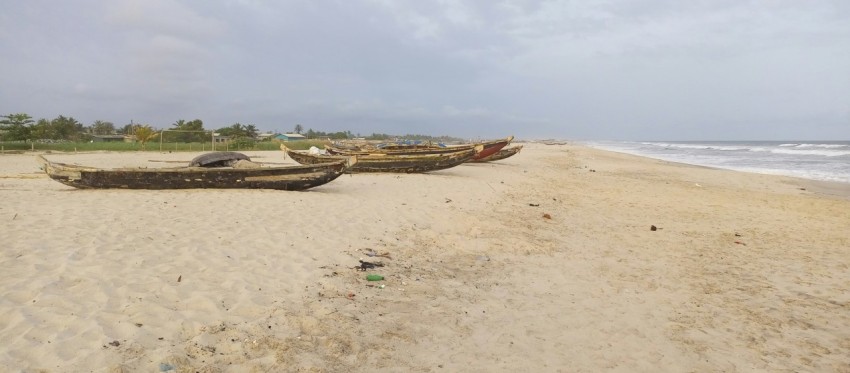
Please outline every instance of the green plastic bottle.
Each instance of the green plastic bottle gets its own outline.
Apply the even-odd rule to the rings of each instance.
[[[369,281],[379,281],[384,280],[384,277],[380,275],[374,274],[370,274],[366,276],[366,279]]]

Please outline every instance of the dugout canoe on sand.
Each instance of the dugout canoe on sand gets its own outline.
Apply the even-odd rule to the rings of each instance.
[[[508,158],[519,153],[522,148],[522,144],[517,146],[503,149],[494,154],[490,155],[490,156],[478,159],[473,159],[471,162],[481,163],[486,162],[496,161]]]
[[[447,146],[442,146],[426,144],[389,144],[374,146],[363,146],[351,145],[347,146],[335,145],[324,146],[328,152],[333,155],[370,155],[374,154],[397,155],[415,155],[438,154],[452,153],[464,150],[474,149],[481,145],[481,150],[472,158],[476,160],[487,157],[496,153],[506,146],[513,140],[513,135],[503,139],[486,141],[470,144]]]
[[[406,173],[419,173],[447,169],[461,164],[468,161],[481,151],[481,145],[474,148],[450,153],[407,155],[373,154],[357,155],[357,163],[346,172],[352,173],[373,172]],[[297,162],[306,165],[335,161],[349,156],[332,155],[310,154],[310,152],[291,150],[281,143],[280,148],[290,157]]]
[[[233,159],[232,155],[221,156],[214,153],[207,153],[192,161],[193,166],[170,168],[133,168],[103,169],[53,162],[43,156],[39,157],[45,171],[50,178],[66,185],[82,189],[108,189],[112,188],[131,189],[202,189],[211,188],[244,189],[304,190],[325,184],[337,178],[356,162],[356,157],[348,157],[321,164],[303,166],[266,167],[245,159],[247,156],[237,153],[245,158]]]

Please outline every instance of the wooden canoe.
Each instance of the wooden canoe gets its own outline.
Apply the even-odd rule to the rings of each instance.
[[[325,145],[325,150],[331,155],[417,155],[440,154],[451,153],[474,148],[473,144],[448,147],[431,146],[407,147],[403,147],[395,146],[391,148],[377,148],[373,147],[351,148],[347,148],[331,145]]]
[[[507,145],[513,140],[513,136],[509,136],[508,138],[469,144],[449,146],[441,146],[420,144],[412,145],[397,145],[395,144],[382,147],[342,147],[329,145],[325,147],[328,152],[333,155],[373,155],[377,154],[392,155],[414,155],[441,154],[452,153],[464,150],[473,149],[479,145],[483,148],[472,159],[478,159],[487,157],[496,153]]]
[[[513,140],[513,136],[509,136],[508,138],[500,140],[495,140],[482,143],[484,149],[476,155],[473,160],[481,159],[492,155],[496,153],[509,144]]]
[[[470,160],[480,151],[481,147],[458,151],[450,153],[407,155],[373,154],[357,155],[357,162],[347,172],[352,173],[375,172],[410,173],[419,173],[447,169],[461,164]],[[310,154],[305,151],[298,151],[289,149],[281,143],[280,148],[290,157],[297,162],[305,165],[335,161],[348,156]]]
[[[520,152],[522,148],[522,144],[514,147],[502,149],[496,153],[484,158],[471,160],[471,162],[487,162],[496,161],[508,158]]]
[[[107,189],[111,188],[160,190],[165,189],[190,189],[203,188],[299,190],[303,190],[328,183],[343,174],[355,160],[347,159],[339,159],[329,163],[305,166],[265,167],[249,162],[233,167],[211,168],[200,167],[103,169],[52,162],[41,156],[44,170],[50,178],[66,185],[82,189]]]

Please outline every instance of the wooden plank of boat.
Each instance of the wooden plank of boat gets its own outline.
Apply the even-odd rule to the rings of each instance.
[[[102,169],[52,162],[41,156],[45,171],[49,177],[63,184],[82,189],[106,189],[111,188],[134,189],[187,189],[206,188],[251,189],[303,190],[325,184],[341,176],[357,160],[345,158],[322,164],[278,167],[264,167],[251,162],[254,167],[244,168],[245,162],[231,168],[180,167],[176,168],[136,168]]]
[[[470,162],[488,162],[500,160],[505,159],[519,153],[522,148],[522,145],[503,149],[496,153],[484,158],[478,159],[474,159]]]
[[[478,146],[472,149],[464,150],[451,153],[406,155],[380,154],[357,155],[357,163],[350,168],[347,172],[351,173],[372,172],[419,173],[447,169],[461,164],[473,158],[482,147]],[[290,157],[297,162],[303,164],[315,164],[337,160],[345,156],[311,154],[307,152],[289,149],[281,143],[280,148]]]

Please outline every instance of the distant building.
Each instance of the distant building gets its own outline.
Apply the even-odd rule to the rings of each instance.
[[[287,134],[282,134],[275,136],[275,139],[282,141],[291,141],[304,140],[307,138],[306,137],[300,134],[295,134],[289,133]]]
[[[268,140],[274,138],[275,138],[275,134],[271,133],[261,133],[263,134],[258,134],[256,137],[257,140],[262,141]]]

